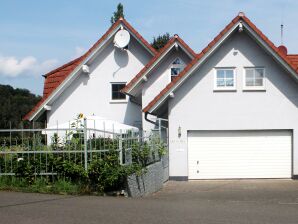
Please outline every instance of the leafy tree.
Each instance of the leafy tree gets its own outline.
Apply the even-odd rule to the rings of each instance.
[[[8,85],[0,85],[0,100],[1,104],[0,105],[0,129],[6,129],[10,128],[10,121],[12,128],[19,128],[23,117],[32,109],[41,98],[41,97],[31,93],[29,90],[25,89],[14,88]]]
[[[111,20],[111,24],[114,24],[118,19],[122,17],[123,19],[124,17],[124,9],[122,4],[120,2],[117,6],[117,10],[113,13],[113,17],[112,15],[110,22]]]
[[[166,34],[160,35],[158,36],[153,38],[153,43],[152,41],[151,46],[157,50],[159,50],[165,46],[168,42],[170,39],[171,38],[169,33],[164,33]]]

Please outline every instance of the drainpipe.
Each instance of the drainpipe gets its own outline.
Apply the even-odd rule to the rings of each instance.
[[[149,116],[147,115],[151,113],[145,112],[145,120],[153,124],[155,124],[157,123],[147,118],[149,117],[146,116]]]

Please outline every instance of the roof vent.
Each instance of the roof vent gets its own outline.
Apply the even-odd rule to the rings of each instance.
[[[85,64],[83,65],[82,66],[82,71],[87,74],[91,73],[90,72],[89,66]]]
[[[287,49],[284,45],[280,45],[278,48],[279,52],[283,54],[283,55],[287,55]]]
[[[245,16],[245,13],[244,12],[240,12],[239,11],[238,16],[243,17]]]

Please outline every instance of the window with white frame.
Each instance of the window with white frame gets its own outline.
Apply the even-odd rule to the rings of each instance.
[[[236,88],[235,73],[235,69],[231,68],[217,68],[215,71],[215,78],[214,89],[219,90],[235,90]]]
[[[178,76],[180,72],[184,69],[185,65],[183,61],[179,58],[177,58],[172,62],[170,70],[171,76],[171,81],[176,77]]]
[[[114,101],[126,101],[126,96],[125,94],[121,92],[121,88],[122,90],[125,86],[127,84],[122,82],[120,83],[111,83],[111,100]]]
[[[265,75],[265,69],[263,68],[245,68],[244,88],[245,89],[264,89],[265,85],[265,79],[264,81]]]

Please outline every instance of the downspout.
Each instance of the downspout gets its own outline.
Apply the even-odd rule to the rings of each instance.
[[[145,120],[153,124],[155,124],[157,123],[147,118],[148,114],[151,114],[149,112],[145,112]]]

